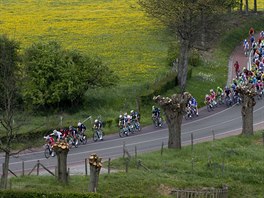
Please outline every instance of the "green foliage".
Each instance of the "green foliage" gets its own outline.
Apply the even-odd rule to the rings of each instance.
[[[0,100],[0,111],[5,111],[9,105],[13,106],[15,101],[19,98],[16,98],[18,93],[17,94],[18,89],[17,85],[19,81],[17,74],[19,74],[19,65],[20,61],[19,50],[19,44],[17,41],[9,39],[6,35],[0,35],[0,91],[1,95]],[[7,106],[7,101],[11,102]]]
[[[23,85],[23,95],[27,104],[33,104],[34,106],[47,107],[58,105],[65,106],[68,104],[78,103],[82,102],[85,93],[89,87],[100,86],[107,86],[112,85],[116,82],[112,79],[116,77],[111,70],[98,59],[88,57],[83,55],[77,51],[64,50],[57,42],[52,41],[47,43],[35,43],[25,51],[24,59],[25,69],[25,77],[26,81]]]

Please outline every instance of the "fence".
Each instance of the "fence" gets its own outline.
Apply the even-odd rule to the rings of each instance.
[[[172,191],[171,193],[173,196],[174,194],[176,198],[227,198],[228,196],[228,188],[226,187],[224,187],[220,189],[211,189],[193,190],[185,190],[177,189]]]

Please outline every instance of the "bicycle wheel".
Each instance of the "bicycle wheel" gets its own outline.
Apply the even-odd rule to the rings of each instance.
[[[79,144],[79,142],[78,138],[75,138],[73,142],[74,143],[74,147],[77,148]]]
[[[98,139],[98,136],[96,130],[93,134],[93,140],[95,143]]]
[[[44,152],[44,154],[47,159],[51,156],[51,152],[50,151],[49,146],[46,146]]]
[[[141,127],[138,121],[135,126],[135,127],[138,132],[141,131]]]
[[[87,140],[86,135],[83,135],[82,138],[82,142],[84,145],[87,144]]]
[[[124,137],[124,129],[122,127],[119,131],[119,135],[121,138]]]

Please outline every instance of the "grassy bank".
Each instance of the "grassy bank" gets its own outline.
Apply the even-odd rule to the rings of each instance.
[[[129,163],[128,173],[125,173],[125,159],[114,160],[111,164],[111,168],[121,170],[117,173],[103,174],[100,175],[98,192],[107,198],[114,197],[131,195],[135,195],[155,198],[158,197],[170,197],[169,193],[174,189],[193,189],[200,190],[203,188],[220,188],[224,185],[228,186],[228,197],[263,197],[263,186],[264,182],[263,178],[264,168],[263,169],[264,158],[262,133],[263,131],[259,131],[254,137],[236,136],[210,142],[195,144],[192,151],[191,146],[183,146],[182,150],[164,149],[162,156],[160,151],[145,154],[137,155],[137,160],[141,160],[142,164],[149,170],[140,167],[137,169],[135,157],[132,157]],[[84,176],[71,176],[69,186],[61,185],[55,181],[54,177],[48,176],[31,176],[27,177],[11,178],[12,189],[40,190],[40,184],[43,191],[86,192],[89,179]],[[104,167],[108,166],[105,162]]]

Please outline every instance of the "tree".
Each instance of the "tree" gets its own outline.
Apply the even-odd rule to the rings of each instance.
[[[63,141],[59,141],[61,142],[56,142],[53,146],[53,148],[56,154],[57,158],[57,177],[58,181],[63,183],[66,184],[68,183],[68,178],[69,174],[67,168],[67,156],[69,151],[69,147],[68,143],[67,143]]]
[[[86,56],[75,50],[65,50],[56,42],[52,41],[47,43],[35,43],[25,51],[24,59],[25,69],[25,75],[26,79],[23,85],[23,97],[27,104],[32,104],[36,107],[49,107],[68,106],[68,104],[79,104],[82,100],[88,88],[96,86],[109,86],[115,84],[117,78],[111,70],[105,65],[104,65],[100,59],[93,58]]]
[[[153,99],[155,102],[159,104],[164,111],[166,118],[166,122],[168,125],[169,135],[168,144],[168,148],[176,148],[181,149],[181,130],[182,120],[184,115],[186,111],[186,107],[188,103],[191,98],[191,94],[187,92],[185,92],[181,94],[175,94],[171,96],[171,98],[167,97],[163,97],[159,95],[158,96],[154,96]]]
[[[254,12],[257,12],[257,0],[254,0]]]
[[[254,107],[256,103],[254,97],[255,97],[257,93],[253,84],[249,83],[244,84],[240,85],[237,88],[238,93],[240,93],[242,101],[242,107],[241,111],[242,117],[242,134],[245,135],[253,135],[254,131],[253,130],[253,107]]]
[[[249,11],[249,4],[248,0],[246,0],[245,3],[245,14],[248,15]]]
[[[233,0],[221,0],[223,1],[215,0],[163,0],[139,0],[139,3],[146,12],[152,17],[156,18],[166,25],[172,32],[176,34],[180,44],[180,53],[178,66],[177,70],[178,74],[177,79],[182,93],[185,91],[187,76],[188,57],[191,49],[195,47],[200,49],[205,47],[208,42],[213,40],[210,38],[215,38],[216,31],[219,27],[221,20],[222,15],[228,10],[226,9],[234,6]]]
[[[18,51],[19,49],[19,44],[15,41],[10,39],[6,36],[2,35],[0,38],[0,90],[1,94],[0,101],[0,126],[1,124],[0,133],[1,138],[0,143],[0,150],[4,152],[4,157],[5,159],[2,170],[2,174],[0,186],[2,188],[7,188],[7,183],[9,166],[9,162],[10,156],[15,153],[12,153],[12,149],[13,143],[16,139],[16,129],[13,123],[14,116],[18,105],[17,101],[19,97],[18,94],[18,87],[17,82],[19,82],[18,74],[19,70],[19,65],[20,59]]]

